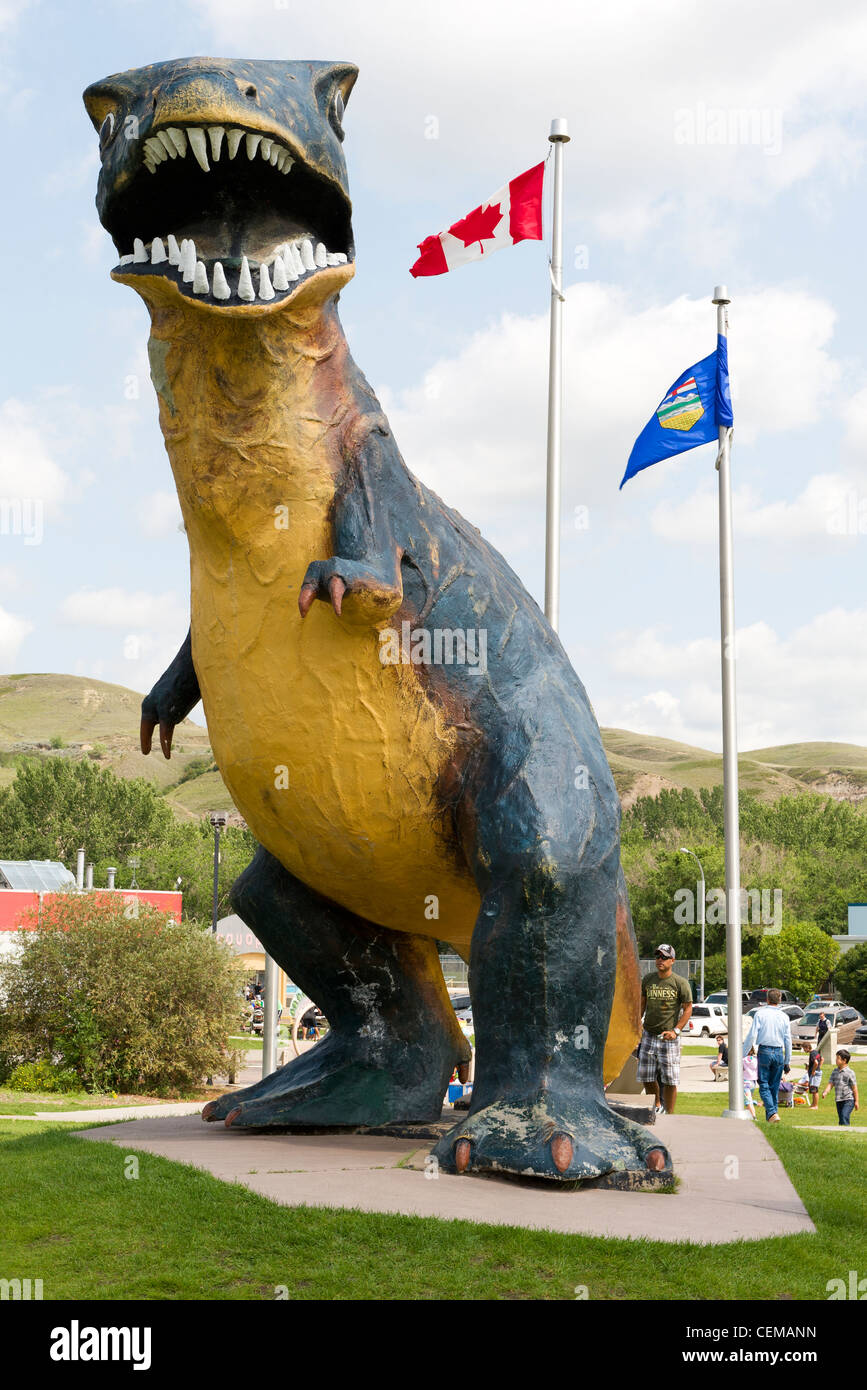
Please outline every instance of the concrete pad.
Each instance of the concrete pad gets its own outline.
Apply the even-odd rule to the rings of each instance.
[[[309,1135],[230,1132],[221,1124],[206,1125],[195,1116],[141,1117],[121,1126],[82,1132],[79,1137],[129,1151],[142,1150],[200,1168],[221,1179],[239,1183],[281,1205],[312,1205],[554,1230],[566,1233],[706,1244],[816,1231],[775,1152],[753,1122],[660,1115],[656,1132],[671,1151],[681,1188],[674,1194],[587,1190],[565,1191],[552,1183],[527,1183],[496,1177],[429,1175],[424,1161],[431,1144],[381,1136],[350,1134]]]

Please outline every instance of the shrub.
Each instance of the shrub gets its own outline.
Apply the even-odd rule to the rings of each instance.
[[[6,1083],[11,1090],[26,1092],[66,1092],[77,1091],[81,1088],[79,1078],[73,1070],[59,1067],[46,1057],[36,1062],[22,1063],[14,1067]]]
[[[21,949],[0,963],[0,987],[6,1007],[0,1019],[0,1064],[5,1072],[29,1063],[49,1063],[72,1075],[85,1090],[172,1094],[193,1089],[207,1076],[226,1071],[226,1039],[236,1024],[240,978],[237,965],[226,945],[186,923],[174,925],[155,907],[117,897],[59,895],[44,900],[38,929],[20,932]]]

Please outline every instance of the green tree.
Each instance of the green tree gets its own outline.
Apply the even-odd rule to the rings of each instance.
[[[749,988],[774,987],[788,989],[801,999],[808,999],[829,976],[839,956],[839,946],[823,931],[813,923],[799,922],[784,927],[780,933],[763,935],[757,949],[744,962],[744,982]]]
[[[39,917],[39,929],[20,932],[20,950],[0,962],[0,987],[5,1003],[0,1019],[0,1073],[8,1075],[22,1064],[42,1064],[73,1075],[86,1089],[169,1095],[199,1086],[207,1075],[224,1072],[228,1064],[226,1040],[238,1022],[241,1003],[239,970],[227,946],[188,923],[172,924],[164,914],[145,904],[124,903],[122,897],[60,894],[45,899]]]
[[[835,984],[846,1002],[863,1013],[867,1014],[867,942],[854,947],[843,955],[834,971]]]
[[[88,760],[75,761],[57,758],[19,764],[14,782],[0,793],[0,848],[4,857],[14,859],[56,859],[71,864],[79,846],[84,846],[92,862],[124,860],[138,845],[159,843],[176,825],[172,811],[145,779],[119,779],[109,768],[101,769]]]

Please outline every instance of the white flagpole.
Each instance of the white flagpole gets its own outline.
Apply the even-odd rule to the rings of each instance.
[[[727,1012],[729,1104],[723,1116],[738,1119],[749,1118],[744,1103],[742,1056],[742,996],[741,917],[735,636],[732,508],[730,459],[731,427],[720,425],[717,465],[719,476],[719,522],[722,704],[726,905]],[[728,329],[727,309],[730,299],[725,286],[716,286],[713,301],[717,308],[717,333],[727,340]]]
[[[545,589],[545,615],[556,632],[559,626],[561,475],[561,434],[563,387],[562,362],[562,321],[564,297],[562,291],[562,251],[563,147],[570,139],[567,120],[561,117],[552,120],[549,139],[554,148],[554,173],[551,265],[551,295],[547,454]]]

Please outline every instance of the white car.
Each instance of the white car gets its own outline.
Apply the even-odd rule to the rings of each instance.
[[[727,1032],[727,1012],[725,1006],[719,1003],[694,1003],[691,1016],[682,1031],[682,1037],[691,1037],[700,1036],[705,1038],[718,1035]]]

